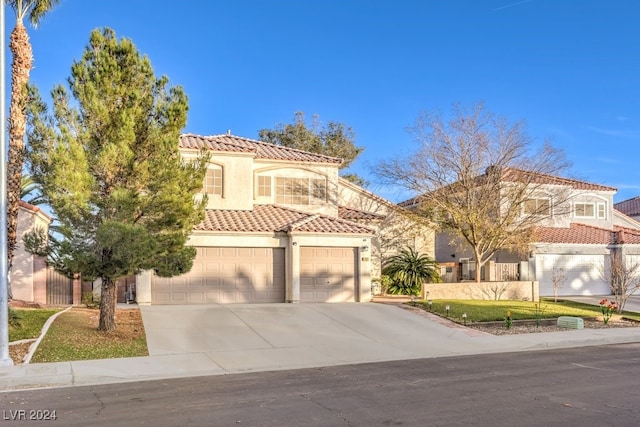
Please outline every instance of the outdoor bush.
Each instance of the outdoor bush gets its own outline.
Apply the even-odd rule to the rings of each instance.
[[[408,247],[402,249],[396,254],[384,261],[382,273],[386,276],[388,276],[391,282],[388,288],[388,292],[392,294],[419,295],[423,281],[436,282],[441,281],[436,262],[425,254],[420,254],[412,248]]]
[[[100,299],[98,298],[94,298],[94,296],[93,292],[84,292],[81,299],[82,303],[83,304],[88,308],[98,308],[100,303]]]
[[[19,313],[15,310],[11,308],[9,308],[8,315],[8,322],[9,326],[16,328],[19,328],[21,325],[21,317]]]

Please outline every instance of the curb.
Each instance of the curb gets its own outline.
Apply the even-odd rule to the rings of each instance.
[[[43,326],[39,336],[35,341],[30,347],[28,352],[23,359],[23,364],[29,364],[30,360],[37,349],[40,343],[46,334],[49,328],[55,319],[60,315],[74,307],[71,306],[49,317]]]

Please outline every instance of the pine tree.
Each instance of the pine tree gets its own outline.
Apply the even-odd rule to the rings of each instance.
[[[120,277],[150,269],[165,277],[190,271],[196,249],[184,245],[192,229],[202,218],[206,200],[195,201],[194,195],[201,190],[207,159],[204,153],[190,163],[182,160],[178,151],[179,134],[186,123],[188,106],[186,95],[180,87],[168,87],[167,77],[156,78],[149,59],[139,54],[129,39],[118,40],[113,29],[93,30],[81,60],[73,62],[68,91],[62,85],[52,89],[53,107],[51,114],[35,88],[30,89],[29,160],[32,178],[41,186],[43,196],[60,222],[60,235],[49,241],[45,251],[57,269],[68,274],[80,273],[84,279],[101,278],[100,331],[115,330],[116,280]]]

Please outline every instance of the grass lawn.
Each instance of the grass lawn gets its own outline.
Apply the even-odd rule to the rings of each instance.
[[[450,307],[448,318],[461,324],[463,320],[462,314],[467,313],[467,323],[480,322],[503,321],[506,316],[506,312],[509,311],[513,320],[536,320],[536,309],[540,318],[556,318],[560,316],[572,316],[584,318],[594,318],[601,315],[600,307],[571,301],[560,300],[556,303],[551,299],[542,298],[539,303],[528,301],[510,300],[506,301],[480,300],[432,300],[432,311],[446,318],[446,304]],[[640,321],[640,314],[629,312],[623,312],[624,317]],[[429,310],[427,302],[423,300],[416,303],[425,310]]]
[[[31,363],[112,358],[146,356],[148,352],[145,334],[140,312],[136,309],[116,309],[116,316],[117,327],[115,331],[107,333],[97,331],[99,315],[99,310],[75,307],[56,318],[31,359]]]
[[[18,315],[20,324],[18,327],[9,325],[9,342],[25,339],[34,339],[39,336],[43,326],[49,317],[58,312],[62,309],[45,309],[23,308],[11,308]]]

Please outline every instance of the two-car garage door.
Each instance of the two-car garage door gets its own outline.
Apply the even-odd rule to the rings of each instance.
[[[604,266],[608,264],[608,256],[592,254],[579,255],[575,254],[570,255],[558,254],[538,254],[536,258],[536,277],[539,282],[539,290],[540,296],[554,296],[554,280],[558,287],[557,291],[558,295],[607,295],[611,293],[602,273]]]
[[[241,248],[219,247],[198,247],[192,270],[186,274],[171,278],[154,277],[152,285],[152,304],[180,304],[285,302],[285,253],[283,248]]]
[[[221,247],[198,247],[192,270],[186,274],[171,278],[154,277],[152,285],[152,304],[195,304],[218,303],[280,303],[285,301],[285,248],[243,248]],[[339,302],[356,301],[358,292],[357,279],[356,247],[300,247],[300,302]]]

